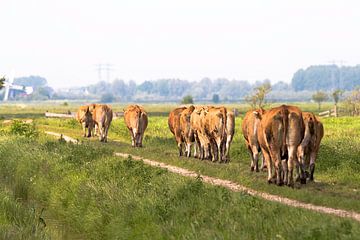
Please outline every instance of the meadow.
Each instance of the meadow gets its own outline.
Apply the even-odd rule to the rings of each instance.
[[[211,186],[198,179],[187,179],[157,168],[150,167],[138,162],[112,156],[115,151],[140,156],[193,170],[201,174],[232,180],[254,189],[279,195],[309,203],[360,212],[360,137],[360,119],[348,117],[322,119],[325,129],[325,136],[322,143],[315,174],[315,182],[304,185],[297,184],[294,189],[266,184],[266,172],[250,173],[250,157],[245,147],[241,131],[242,114],[236,118],[236,131],[231,150],[231,163],[221,164],[190,158],[178,158],[175,141],[167,126],[167,117],[157,115],[171,109],[176,105],[150,105],[144,106],[149,112],[149,124],[145,135],[143,148],[135,149],[131,147],[129,135],[122,118],[114,120],[110,129],[109,142],[105,144],[93,139],[82,138],[80,125],[73,119],[46,119],[42,117],[44,110],[59,112],[76,109],[76,105],[63,106],[59,103],[46,106],[0,106],[0,114],[5,117],[34,118],[34,124],[24,124],[20,122],[2,123],[0,130],[0,210],[0,238],[8,239],[194,239],[359,239],[360,224],[354,221],[273,203],[242,193],[234,193],[224,188]],[[83,144],[70,144],[42,134],[45,129],[57,132],[79,139]],[[241,113],[246,112],[247,106],[228,105],[229,108],[239,108]],[[315,110],[317,105],[303,104],[302,109]],[[114,105],[115,111],[121,111],[123,105]]]

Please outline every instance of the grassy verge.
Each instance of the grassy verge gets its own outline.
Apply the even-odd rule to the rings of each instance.
[[[69,239],[241,239],[356,239],[360,233],[360,225],[356,222],[269,202],[240,193],[234,193],[220,187],[215,187],[205,184],[199,179],[189,179],[169,173],[165,170],[147,166],[140,162],[113,157],[108,145],[102,144],[85,143],[81,145],[70,144],[40,136],[40,138],[26,139],[20,136],[8,136],[0,141],[0,178],[1,188],[0,197],[1,226],[0,233],[3,238],[24,239],[45,239],[52,236],[54,227],[51,223],[61,219],[62,228],[69,229],[58,238]],[[41,217],[48,226],[33,230],[38,224],[39,214],[32,215],[31,208],[38,214],[40,207],[46,209]],[[16,237],[8,234],[13,232],[17,230]],[[9,206],[14,209],[9,211]]]

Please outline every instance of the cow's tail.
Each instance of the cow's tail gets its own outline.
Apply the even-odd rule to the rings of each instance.
[[[284,130],[282,138],[282,155],[284,155],[286,151],[286,141],[288,133],[288,128],[289,120],[288,118],[289,112],[288,110],[284,105],[281,110],[282,119],[282,123],[284,128]]]

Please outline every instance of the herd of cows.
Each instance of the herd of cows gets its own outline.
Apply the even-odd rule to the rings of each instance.
[[[251,171],[259,171],[258,163],[260,152],[262,156],[261,170],[267,168],[268,173],[267,182],[280,185],[294,186],[294,169],[297,173],[296,180],[305,185],[307,179],[313,180],[316,160],[324,130],[322,123],[313,113],[300,111],[299,107],[283,105],[269,110],[259,109],[248,111],[245,116],[242,123],[242,130],[246,145],[251,157]],[[222,162],[226,163],[230,161],[230,147],[235,131],[235,114],[224,107],[202,106],[191,106],[176,107],[169,113],[168,126],[175,138],[180,156],[190,157],[193,148],[194,157],[202,160],[206,159],[216,162]],[[114,114],[110,106],[102,104],[93,104],[80,107],[75,118],[81,123],[84,133],[84,138],[99,135],[99,141],[107,142],[108,131]],[[143,107],[136,105],[131,105],[124,109],[124,121],[130,133],[133,147],[142,147],[143,136],[148,124],[147,114]]]

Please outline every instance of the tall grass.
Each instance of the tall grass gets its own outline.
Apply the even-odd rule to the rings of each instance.
[[[141,162],[113,157],[112,152],[107,145],[85,143],[81,145],[69,144],[59,141],[49,141],[43,138],[30,140],[16,136],[8,136],[0,141],[0,181],[2,188],[0,201],[1,225],[0,233],[4,238],[41,239],[51,237],[54,219],[61,220],[63,226],[71,232],[66,234],[66,239],[82,238],[87,239],[291,239],[353,239],[360,235],[360,225],[350,220],[337,218],[304,210],[292,208],[263,200],[240,193],[233,193],[224,188],[210,186],[197,179],[188,179],[169,173],[165,170],[146,166]],[[47,225],[44,229],[39,223],[39,206],[45,209],[42,218]],[[16,190],[19,183],[22,187],[21,191]],[[30,211],[35,208],[35,215]]]

